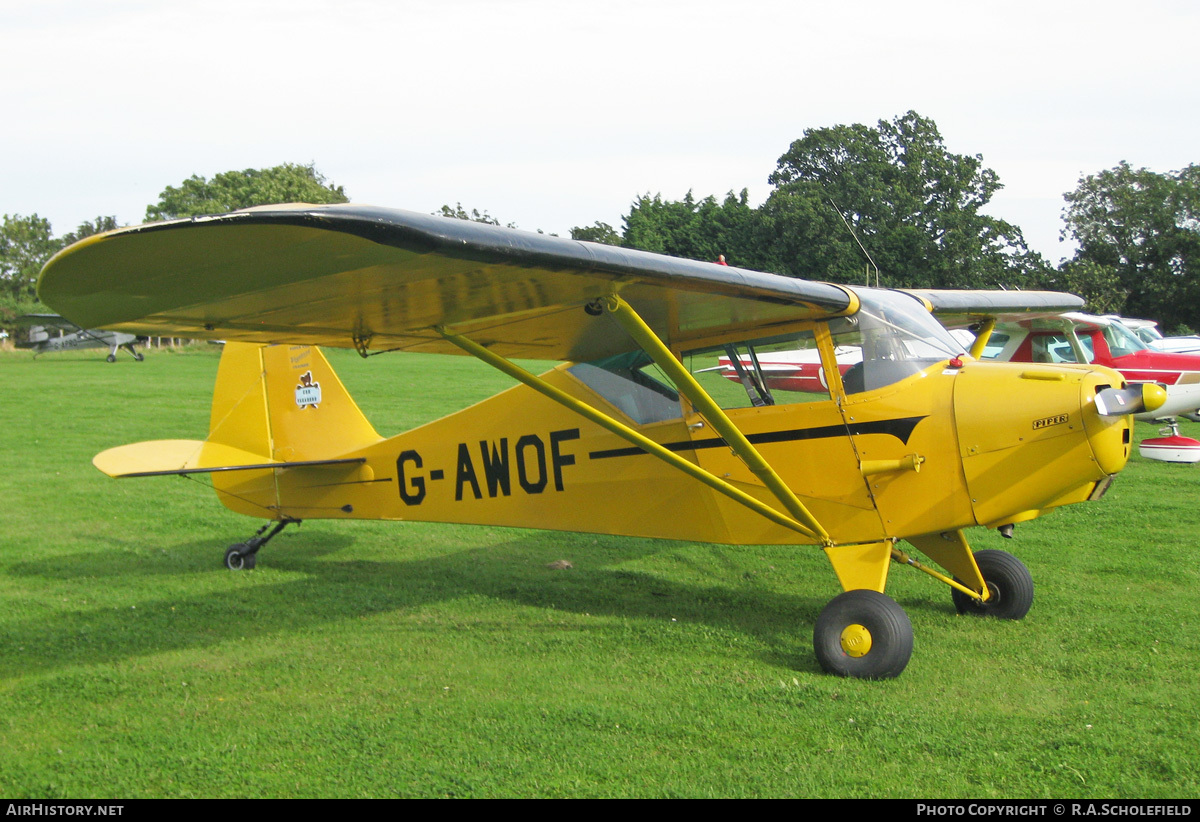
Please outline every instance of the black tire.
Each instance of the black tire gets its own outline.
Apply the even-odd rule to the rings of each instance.
[[[870,679],[894,678],[904,670],[913,654],[913,635],[911,622],[902,608],[888,596],[872,590],[850,590],[832,599],[822,611],[814,627],[814,650],[819,663],[826,672],[840,676]]]
[[[230,570],[237,571],[253,568],[254,555],[249,555],[243,554],[244,544],[235,544],[228,547],[224,556],[224,566]]]
[[[140,353],[136,353],[134,354],[135,360],[139,362],[144,361],[144,355]]]
[[[988,601],[982,602],[952,588],[952,597],[957,613],[1015,620],[1024,618],[1032,606],[1034,594],[1034,584],[1028,568],[1018,559],[1005,551],[988,549],[974,552],[974,556],[991,595]]]
[[[116,358],[114,354],[111,354],[107,355],[106,360],[109,364],[115,362]]]

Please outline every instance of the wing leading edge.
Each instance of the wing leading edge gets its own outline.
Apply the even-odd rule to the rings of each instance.
[[[1064,312],[1079,310],[1084,304],[1084,300],[1077,296],[1063,292],[1032,291],[903,289],[907,293],[924,301],[943,324],[950,328],[963,327],[988,319],[1015,320],[1057,315]]]

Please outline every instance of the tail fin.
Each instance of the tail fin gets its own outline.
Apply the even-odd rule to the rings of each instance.
[[[225,348],[218,370],[208,437],[202,441],[179,440],[146,442],[110,449],[94,457],[94,465],[111,476],[124,477],[175,474],[212,473],[218,491],[251,485],[267,488],[274,468],[362,463],[363,459],[351,454],[381,439],[346,391],[320,350],[309,346],[267,346],[230,342]]]
[[[228,342],[219,367],[207,441],[263,455],[271,461],[288,463],[333,460],[377,442],[380,437],[356,405],[319,348],[313,346],[261,345]]]

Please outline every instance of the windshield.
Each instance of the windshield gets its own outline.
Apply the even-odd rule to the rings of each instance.
[[[1114,323],[1104,327],[1104,335],[1112,356],[1124,356],[1139,351],[1148,350],[1148,346],[1127,327],[1119,323]]]
[[[892,384],[936,363],[964,353],[964,348],[917,300],[898,292],[862,290],[858,292],[863,306],[855,315],[830,321],[830,329],[837,346],[852,346],[861,349],[862,362],[845,372],[843,380],[846,393],[866,391]]]

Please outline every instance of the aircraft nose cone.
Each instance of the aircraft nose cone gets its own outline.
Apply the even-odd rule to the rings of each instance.
[[[1146,411],[1153,411],[1163,406],[1168,397],[1166,389],[1162,386],[1156,383],[1147,383],[1142,385],[1143,395],[1143,402]]]
[[[1166,402],[1167,392],[1163,387],[1155,383],[1144,383],[1122,388],[1105,388],[1097,392],[1095,400],[1096,409],[1102,416],[1117,416],[1154,411]]]
[[[1112,386],[1125,385],[1119,373],[1094,365],[1086,380],[1082,398],[1082,411],[1085,430],[1097,465],[1108,475],[1115,474],[1123,468],[1130,454],[1132,437],[1132,415],[1151,408],[1160,407],[1166,395],[1157,385],[1149,384],[1146,389],[1140,385],[1118,388]]]

